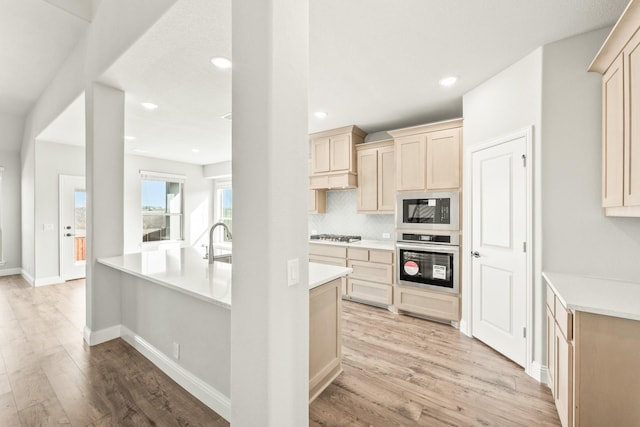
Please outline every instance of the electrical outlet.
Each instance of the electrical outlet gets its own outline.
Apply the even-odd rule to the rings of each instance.
[[[312,235],[314,235],[318,234],[318,231],[314,229],[312,229],[311,232]]]
[[[390,237],[390,233],[382,233],[382,238],[385,239],[389,239]]]
[[[55,231],[55,227],[54,224],[43,224],[43,230],[46,231]]]
[[[178,360],[179,360],[180,356],[180,347],[179,343],[175,342],[173,342],[173,357]]]
[[[287,270],[288,286],[293,286],[299,284],[299,258],[288,260]]]

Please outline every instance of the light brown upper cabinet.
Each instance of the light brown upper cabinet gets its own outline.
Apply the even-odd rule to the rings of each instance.
[[[372,143],[360,144],[356,146],[357,157],[358,185],[357,211],[367,213],[393,213],[395,208],[395,152],[393,140],[385,140]]]
[[[588,69],[603,75],[602,86],[603,118],[602,149],[602,205],[607,216],[640,216],[640,31],[640,0],[633,0],[629,4]]]
[[[387,132],[395,138],[396,187],[397,191],[444,191],[459,190],[461,181],[460,160],[462,133],[462,118],[392,131]]]
[[[310,189],[355,188],[357,183],[357,170],[355,154],[355,144],[363,143],[366,133],[354,125],[345,127],[311,134],[311,158]]]

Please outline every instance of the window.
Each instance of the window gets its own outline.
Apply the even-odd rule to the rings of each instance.
[[[146,242],[183,240],[183,196],[184,176],[141,171],[142,219],[142,241]]]
[[[223,181],[216,181],[215,187],[216,189],[216,198],[215,202],[216,210],[215,221],[224,223],[229,227],[230,231],[233,231],[232,220],[232,188],[230,180],[225,180]],[[229,241],[229,240],[224,232],[220,229],[216,230],[218,241]]]

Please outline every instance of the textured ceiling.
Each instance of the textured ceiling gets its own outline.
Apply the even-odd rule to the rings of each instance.
[[[626,6],[627,0],[447,0],[405,0],[398,2],[383,0],[310,0],[310,43],[309,132],[356,124],[368,133],[462,116],[462,95],[544,44],[613,24]],[[138,139],[126,143],[127,150],[146,150],[146,155],[203,164],[229,160],[231,151],[231,123],[218,117],[231,111],[231,72],[215,69],[209,62],[213,56],[230,56],[230,0],[181,0],[110,69],[101,80],[126,91],[126,133]],[[459,76],[459,83],[449,89],[438,86],[438,79],[451,74]],[[161,106],[156,110],[147,112],[138,105],[140,101],[151,101]],[[311,114],[319,110],[328,112],[326,119],[317,119]]]
[[[26,114],[30,109],[89,26],[88,22],[42,0],[0,0],[0,111],[18,114]]]

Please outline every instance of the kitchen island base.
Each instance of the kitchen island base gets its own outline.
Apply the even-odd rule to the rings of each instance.
[[[343,276],[310,290],[309,295],[309,400],[310,404],[342,371],[342,349],[341,328],[342,292],[343,281],[347,280]]]

